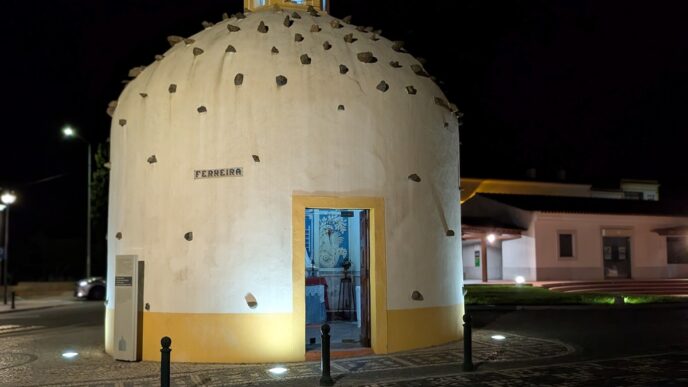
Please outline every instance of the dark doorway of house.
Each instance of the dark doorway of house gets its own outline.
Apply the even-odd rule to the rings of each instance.
[[[624,278],[631,278],[631,260],[630,237],[603,237],[603,250],[604,272],[605,279]]]
[[[344,349],[370,346],[370,258],[369,237],[370,231],[369,210],[347,209],[307,208],[305,213],[306,309],[306,350],[319,350],[321,339],[320,328],[325,322],[331,326],[331,349]]]

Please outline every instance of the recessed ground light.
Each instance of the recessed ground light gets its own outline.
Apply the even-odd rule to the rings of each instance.
[[[269,368],[269,372],[276,375],[281,375],[287,372],[288,371],[286,368],[282,367],[275,367],[270,369]]]
[[[490,337],[494,340],[501,341],[506,339],[506,337],[502,335],[494,335]]]
[[[522,284],[525,283],[525,278],[522,276],[516,276],[515,278],[515,282],[518,284]]]
[[[75,357],[79,355],[78,354],[77,352],[73,352],[69,351],[71,352],[66,352],[62,353],[62,357],[70,359]]]

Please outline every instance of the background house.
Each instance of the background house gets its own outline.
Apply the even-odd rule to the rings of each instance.
[[[527,280],[592,280],[626,278],[677,278],[688,277],[688,214],[659,201],[658,182],[623,180],[617,189],[601,189],[585,184],[577,184],[479,179],[462,179],[462,194],[464,275],[466,279],[512,279],[521,275]]]

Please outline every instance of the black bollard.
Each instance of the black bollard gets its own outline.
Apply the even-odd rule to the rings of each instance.
[[[334,381],[331,376],[330,369],[330,326],[327,324],[323,324],[321,328],[321,367],[322,373],[319,385],[322,386],[334,386]]]
[[[463,323],[464,331],[464,354],[463,371],[470,372],[475,370],[472,360],[472,317],[468,314],[464,314],[463,317],[464,325]]]
[[[166,336],[161,339],[162,350],[161,348],[161,387],[170,387],[170,356],[171,348],[170,350],[171,343],[171,339]]]
[[[16,293],[13,291],[11,294],[11,309],[15,309],[15,299]]]

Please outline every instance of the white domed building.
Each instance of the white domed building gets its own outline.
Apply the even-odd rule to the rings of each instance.
[[[326,15],[319,2],[310,9],[290,2],[264,1],[281,7],[245,5],[250,12],[229,17],[186,39],[171,37],[172,48],[143,70],[126,86],[113,113],[108,236],[108,287],[105,342],[108,353],[116,353],[115,321],[117,314],[115,264],[117,256],[131,255],[144,265],[141,301],[140,342],[143,360],[159,360],[161,336],[172,337],[173,362],[279,362],[304,360],[314,331],[325,320],[333,325],[333,347],[337,349],[337,324],[347,324],[357,330],[358,344],[380,354],[441,344],[460,339],[463,310],[459,189],[459,141],[457,112],[418,61],[401,46],[372,31]]]

